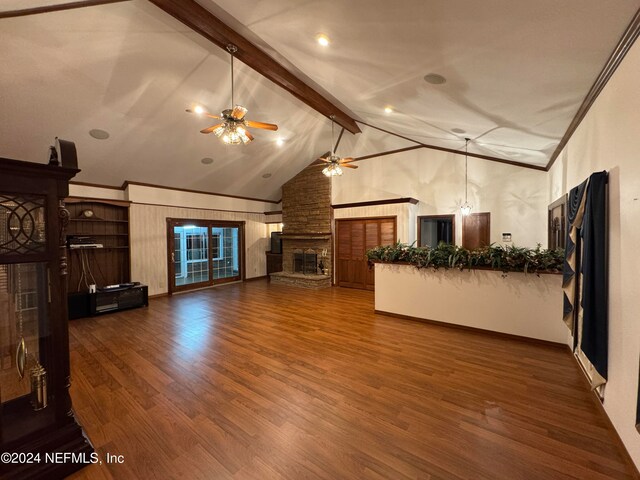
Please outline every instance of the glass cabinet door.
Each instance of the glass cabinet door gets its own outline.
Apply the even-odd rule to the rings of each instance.
[[[44,410],[48,404],[47,379],[46,343],[50,333],[48,328],[47,271],[47,263],[20,263],[0,265],[0,398],[4,415],[21,412],[30,405],[32,411]],[[25,424],[18,427],[14,422],[14,431],[3,429],[3,441],[10,441],[30,432]]]
[[[48,314],[49,300],[48,273],[47,262],[35,262],[13,263],[19,259],[42,254],[46,251],[45,197],[36,195],[6,195],[0,195],[0,254],[11,263],[0,263],[0,409],[2,419],[10,417],[19,420],[10,422],[0,421],[0,439],[6,443],[27,435],[36,427],[31,421],[33,414],[43,417],[38,413],[46,408],[49,402],[47,387],[47,361],[45,352],[50,333]]]

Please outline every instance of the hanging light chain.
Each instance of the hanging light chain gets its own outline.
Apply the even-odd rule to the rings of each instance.
[[[465,138],[465,203],[467,203],[468,199],[467,193],[468,189],[468,143],[470,139],[469,138]]]

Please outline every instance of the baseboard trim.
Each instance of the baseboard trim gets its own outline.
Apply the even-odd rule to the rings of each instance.
[[[165,293],[162,293],[151,295],[148,296],[148,299],[153,299],[167,296],[169,295],[168,292],[163,292]]]
[[[640,472],[635,464],[624,443],[609,416],[600,398],[596,392],[592,390],[590,382],[582,366],[570,348],[569,349],[569,353],[580,370],[582,380],[586,389],[590,391],[590,395],[594,404],[605,420],[612,439],[617,446],[630,470],[632,475],[635,480],[640,480]],[[606,389],[605,391],[605,398],[606,396]]]
[[[462,330],[487,336],[499,337],[527,343],[531,343],[554,348],[568,349],[566,344],[528,337],[512,334],[463,325],[455,324],[434,320],[388,312],[375,309],[374,313],[401,319],[420,322],[444,327]]]
[[[269,279],[269,277],[268,275],[264,275],[262,276],[247,278],[245,278],[244,281],[247,282],[260,280]]]

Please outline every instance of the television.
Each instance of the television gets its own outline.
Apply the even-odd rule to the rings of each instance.
[[[272,232],[271,235],[271,253],[274,254],[282,254],[282,232]]]

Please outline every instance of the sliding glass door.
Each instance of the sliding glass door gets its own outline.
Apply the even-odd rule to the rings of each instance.
[[[168,219],[168,253],[169,287],[170,293],[189,289],[200,288],[226,282],[241,280],[243,276],[244,222],[230,222],[198,220]]]

